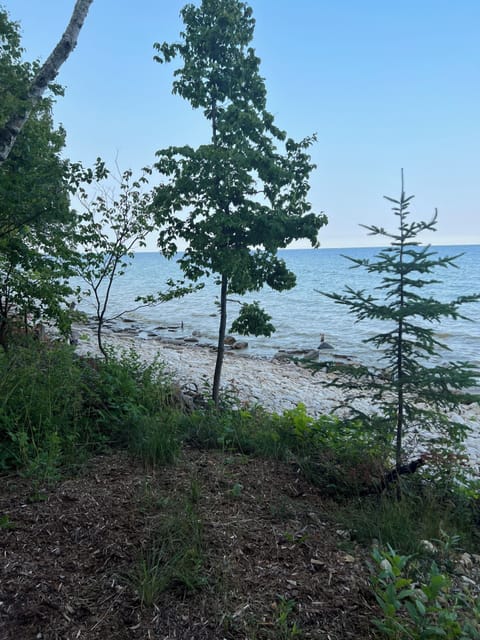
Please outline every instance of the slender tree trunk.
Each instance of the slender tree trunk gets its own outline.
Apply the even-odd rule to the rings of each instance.
[[[403,373],[400,360],[400,366],[398,372],[399,377],[398,381],[397,412],[397,423],[396,427],[397,431],[396,436],[396,464],[395,464],[397,475],[396,493],[397,501],[401,499],[402,495],[400,477],[400,472],[402,456],[402,450],[403,418],[404,401],[403,396],[403,382],[400,377]]]
[[[103,324],[103,319],[99,319],[98,321],[97,328],[97,341],[100,352],[101,352],[105,359],[105,361],[108,361],[108,355],[103,344],[103,338],[102,334]]]
[[[220,306],[220,322],[217,347],[217,353],[213,384],[212,397],[216,407],[219,405],[219,396],[221,376],[224,354],[224,342],[226,330],[227,310],[227,275],[222,275],[221,285]]]
[[[224,342],[226,330],[227,308],[226,309],[227,299],[227,276],[222,274],[220,301],[220,323],[218,336],[216,361],[214,375],[212,394],[212,398],[217,409],[219,405],[219,397],[221,376],[224,354]],[[212,97],[212,142],[215,147],[217,146],[216,113],[216,99]],[[218,182],[217,178],[214,179]]]
[[[398,479],[396,486],[396,494],[397,500],[401,500],[402,494],[402,489],[400,479],[400,471],[402,464],[402,444],[404,425],[404,391],[403,368],[403,352],[404,324],[403,311],[405,303],[405,285],[403,265],[404,261],[405,232],[404,227],[404,222],[405,216],[403,207],[404,203],[404,193],[403,170],[402,168],[402,179],[400,225],[401,233],[399,258],[400,264],[400,281],[399,285],[400,301],[400,316],[398,322],[397,367],[397,414],[396,437],[396,470]]]
[[[83,25],[93,0],[77,0],[69,23],[59,42],[37,73],[28,90],[25,100],[25,106],[22,113],[14,113],[7,122],[0,130],[0,166],[6,161],[17,138],[35,106],[45,92],[48,86],[56,77],[62,65],[76,46],[79,33]]]
[[[403,318],[400,318],[398,326],[397,365],[397,413],[396,436],[395,464],[398,477],[396,488],[397,499],[401,500],[401,490],[400,475],[399,471],[402,464],[402,441],[404,425],[404,400],[403,377],[403,337],[404,331],[403,322]],[[403,273],[400,280],[400,309],[403,309],[404,303],[404,290]],[[400,260],[403,261],[403,254],[401,250],[400,256]]]
[[[0,322],[0,345],[4,352],[7,353],[8,351],[8,340],[7,336],[8,330],[8,324],[6,320],[2,319]]]

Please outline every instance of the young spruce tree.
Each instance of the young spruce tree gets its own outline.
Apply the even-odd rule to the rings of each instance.
[[[199,7],[189,4],[181,12],[185,27],[177,44],[156,44],[158,62],[169,62],[178,55],[184,65],[175,71],[173,91],[189,101],[193,108],[202,110],[210,125],[210,141],[195,149],[189,146],[171,147],[157,152],[157,167],[166,180],[156,194],[157,221],[161,229],[159,244],[175,252],[177,239],[183,239],[188,246],[179,263],[187,277],[194,281],[215,273],[220,289],[220,320],[217,357],[213,385],[213,399],[218,405],[227,316],[227,295],[259,290],[265,284],[279,291],[295,286],[295,276],[276,253],[295,239],[306,238],[316,247],[318,230],[326,223],[326,216],[313,214],[307,199],[309,188],[308,179],[313,166],[307,153],[312,137],[296,143],[275,126],[273,117],[266,109],[265,83],[259,72],[259,61],[250,45],[255,25],[250,6],[238,0],[203,0]],[[234,325],[237,331],[269,336],[273,328],[266,313],[255,303],[242,306],[239,319]],[[281,142],[285,151],[277,150]]]
[[[442,364],[437,356],[449,348],[436,337],[433,324],[438,324],[445,318],[464,318],[458,310],[463,304],[480,300],[480,295],[465,295],[449,302],[442,302],[426,294],[422,296],[422,290],[430,291],[432,286],[441,283],[432,274],[439,269],[454,266],[458,256],[441,256],[429,246],[421,246],[417,236],[424,231],[436,231],[437,211],[429,222],[409,220],[409,206],[413,196],[405,197],[402,172],[402,188],[399,201],[385,196],[394,205],[392,209],[399,222],[396,232],[388,232],[382,227],[362,225],[372,234],[390,240],[390,246],[382,250],[372,259],[355,259],[347,256],[354,266],[382,276],[381,284],[375,288],[380,293],[377,297],[364,291],[346,287],[343,295],[335,293],[323,293],[337,303],[348,307],[358,320],[385,321],[386,330],[366,340],[380,350],[380,362],[384,364],[380,374],[371,375],[365,367],[351,368],[359,389],[363,387],[368,395],[381,408],[381,418],[373,423],[383,425],[387,438],[391,438],[397,479],[407,459],[407,452],[412,443],[426,452],[432,463],[445,461],[445,453],[459,451],[467,431],[466,426],[451,419],[446,413],[464,402],[478,401],[478,397],[464,391],[476,384],[479,372],[468,362],[449,362]],[[398,497],[401,491],[400,483],[397,482]]]

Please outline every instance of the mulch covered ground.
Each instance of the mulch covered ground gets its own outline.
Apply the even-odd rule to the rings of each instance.
[[[122,453],[93,459],[81,475],[65,480],[50,488],[32,488],[32,483],[17,477],[3,478],[0,490],[0,639],[22,640],[127,639],[250,639],[324,638],[330,640],[373,637],[371,618],[378,614],[368,587],[368,572],[362,554],[345,545],[345,534],[325,519],[321,495],[298,476],[293,467],[238,455],[187,450],[175,466],[151,471]],[[177,505],[180,511],[193,492],[195,496],[195,511],[201,523],[204,554],[201,570],[205,579],[202,587],[192,592],[176,586],[161,593],[153,606],[143,606],[131,578],[138,568],[142,549],[147,550],[163,517],[170,517]]]

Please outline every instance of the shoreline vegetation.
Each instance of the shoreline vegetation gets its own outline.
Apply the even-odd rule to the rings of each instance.
[[[333,406],[345,402],[345,391],[326,386],[334,374],[320,371],[314,376],[296,362],[273,361],[227,352],[221,408],[208,404],[192,411],[171,403],[175,386],[195,387],[209,396],[205,381],[210,380],[216,357],[213,349],[133,337],[127,332],[104,331],[108,360],[98,356],[95,328],[76,323],[76,353],[49,330],[45,340],[19,340],[11,356],[3,355],[2,416],[12,445],[2,449],[3,463],[11,463],[0,489],[0,526],[4,543],[0,619],[5,638],[72,637],[125,640],[157,636],[207,640],[357,638],[435,638],[416,633],[428,626],[457,631],[446,637],[476,639],[480,625],[478,495],[474,485],[459,486],[446,474],[433,480],[425,470],[401,477],[405,492],[400,502],[395,499],[394,484],[377,482],[393,464],[381,455],[381,442],[330,416]],[[478,419],[478,407],[461,407],[463,418]],[[407,625],[410,635],[395,634],[399,625]],[[5,458],[15,448],[16,461]]]
[[[299,404],[305,405],[306,413],[314,418],[335,413],[341,417],[349,415],[348,404],[361,413],[372,414],[376,407],[366,399],[356,397],[355,389],[339,389],[330,385],[339,374],[325,370],[313,372],[308,366],[313,360],[318,362],[321,349],[280,351],[272,358],[252,356],[245,350],[230,349],[225,351],[224,378],[222,392],[239,401],[240,406],[260,406],[267,411],[280,413],[286,410],[292,410]],[[184,336],[180,325],[172,323],[169,330],[170,336],[153,335],[140,337],[138,326],[129,318],[123,318],[124,322],[107,325],[104,330],[105,343],[115,349],[132,350],[147,364],[158,358],[163,364],[175,383],[183,387],[206,393],[215,367],[215,348],[213,344],[203,341],[201,336]],[[465,446],[473,464],[480,465],[480,406],[474,403],[460,406],[452,416],[455,420],[465,423],[471,430],[465,441]],[[95,321],[84,324],[75,324],[73,328],[77,354],[99,356],[95,332]],[[325,361],[335,361],[342,365],[344,356],[337,360],[333,349],[331,357],[325,356]]]

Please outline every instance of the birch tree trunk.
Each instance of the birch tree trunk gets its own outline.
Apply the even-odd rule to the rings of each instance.
[[[79,33],[83,25],[93,0],[76,0],[73,12],[68,25],[60,40],[50,55],[41,67],[32,82],[25,98],[25,106],[22,113],[14,113],[7,122],[0,130],[0,166],[5,162],[17,138],[35,106],[46,90],[48,86],[56,77],[62,65],[76,46]]]

